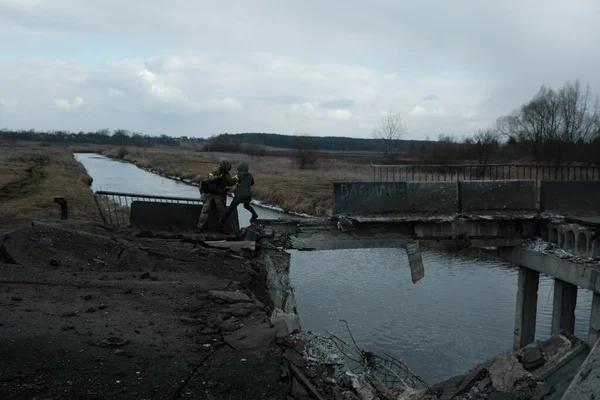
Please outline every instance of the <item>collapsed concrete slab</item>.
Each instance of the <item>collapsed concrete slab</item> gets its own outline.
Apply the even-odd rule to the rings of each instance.
[[[557,400],[566,390],[568,385],[576,374],[577,368],[583,362],[582,357],[586,355],[587,347],[584,342],[558,333],[545,341],[539,341],[524,349],[499,355],[475,367],[466,374],[451,378],[432,387],[440,400],[468,400],[496,398],[501,399],[524,399],[541,400],[551,393]],[[537,355],[542,359],[543,363],[536,359]],[[532,364],[531,361],[539,361]]]

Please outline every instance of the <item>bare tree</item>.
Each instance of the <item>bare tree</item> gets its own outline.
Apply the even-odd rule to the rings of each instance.
[[[399,141],[406,133],[406,128],[404,125],[402,120],[398,114],[394,113],[387,113],[383,118],[382,122],[380,127],[374,130],[373,137],[380,141],[386,162],[396,162],[399,149]]]
[[[312,137],[307,134],[300,134],[294,138],[295,147],[294,149],[293,156],[300,170],[301,169],[305,169],[308,167],[313,166],[317,158],[318,153],[316,141]]]
[[[568,82],[557,92],[550,88],[542,87],[533,99],[511,115],[499,118],[497,125],[498,130],[507,137],[527,150],[536,162],[547,161],[551,162],[558,166],[569,160],[577,160],[580,154],[575,148],[593,140],[597,130],[597,122],[600,115],[600,103],[597,97],[593,100],[588,86],[583,90],[577,80],[573,83]]]
[[[483,130],[479,130],[470,141],[473,151],[478,163],[482,165],[488,164],[500,147],[500,134],[496,129],[488,128]]]

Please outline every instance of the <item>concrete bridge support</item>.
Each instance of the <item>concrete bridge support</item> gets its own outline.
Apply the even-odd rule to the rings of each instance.
[[[520,267],[519,271],[515,326],[513,347],[514,351],[520,349],[535,341],[535,337],[536,319],[539,282],[539,272],[525,267]]]
[[[575,326],[575,312],[577,297],[577,286],[561,280],[559,279],[554,279],[554,289],[553,306],[551,330],[552,335],[559,333],[561,330],[565,330],[569,333],[573,335]]]

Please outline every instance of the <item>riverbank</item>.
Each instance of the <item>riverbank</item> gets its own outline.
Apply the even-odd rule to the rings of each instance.
[[[69,218],[82,220],[99,221],[98,211],[94,203],[90,187],[92,179],[81,164],[74,159],[72,152],[69,148],[42,146],[38,144],[29,143],[25,145],[0,145],[0,224],[4,226],[9,224],[13,225],[31,219],[60,219],[60,208],[54,201],[54,197],[63,197],[68,200]]]

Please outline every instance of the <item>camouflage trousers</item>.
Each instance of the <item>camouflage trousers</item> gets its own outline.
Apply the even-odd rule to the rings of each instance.
[[[218,214],[217,223],[219,223],[221,219],[226,213],[226,196],[206,193],[202,195],[201,199],[203,202],[201,213],[198,223],[198,228],[203,228],[207,221],[213,209],[217,209],[216,210]]]

